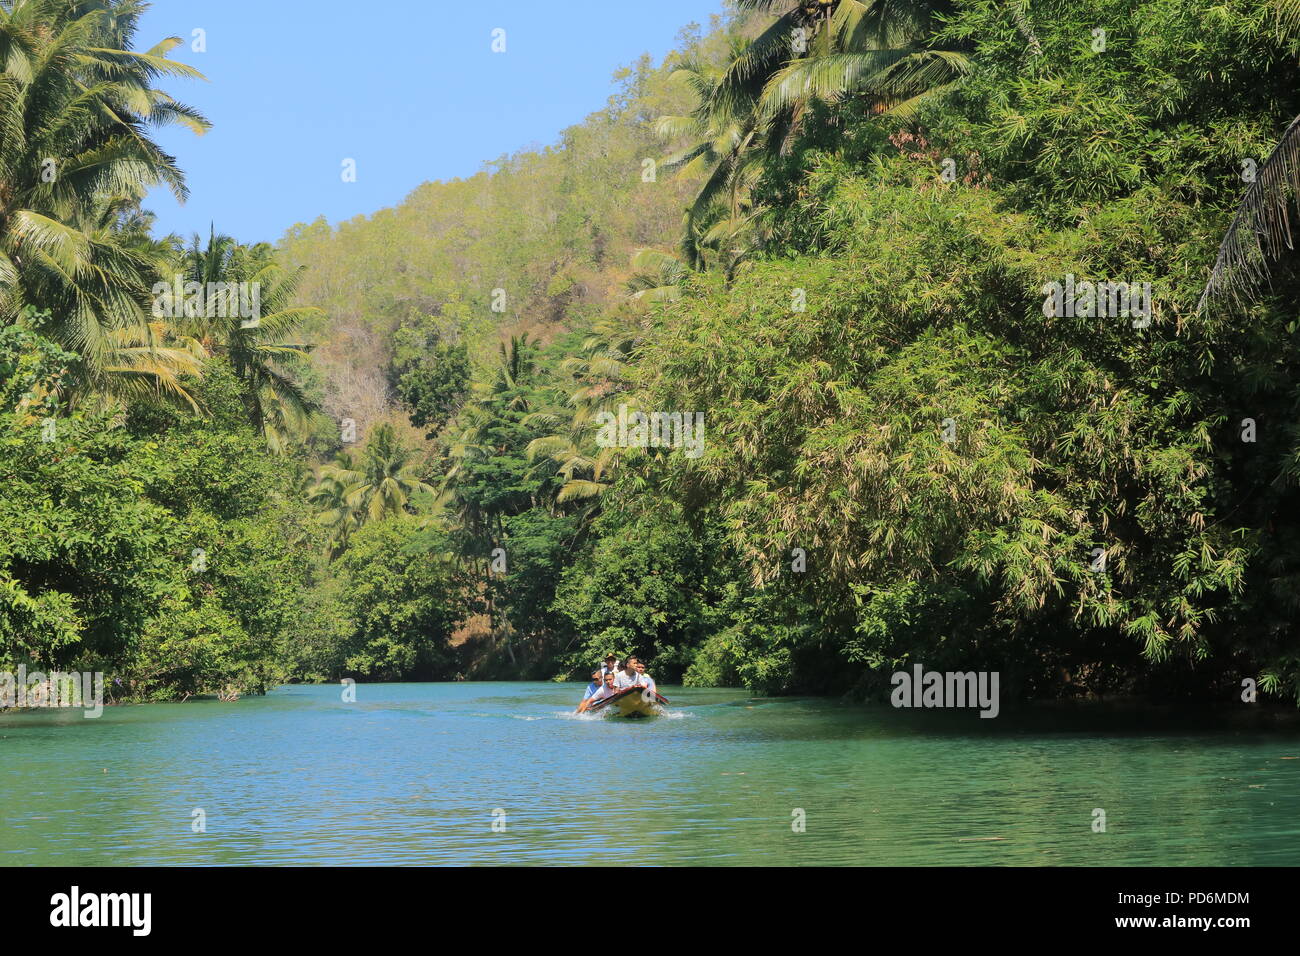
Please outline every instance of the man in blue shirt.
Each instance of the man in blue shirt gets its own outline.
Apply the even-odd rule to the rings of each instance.
[[[583,699],[578,706],[577,713],[583,713],[594,700],[600,696],[603,696],[602,692],[604,685],[604,681],[602,671],[598,670],[591,673],[591,682],[586,690]]]

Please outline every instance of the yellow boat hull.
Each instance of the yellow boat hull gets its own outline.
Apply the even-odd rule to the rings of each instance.
[[[629,687],[609,697],[595,702],[588,707],[588,712],[598,712],[613,716],[632,717],[656,716],[663,713],[668,704],[667,699],[658,694],[642,687]]]

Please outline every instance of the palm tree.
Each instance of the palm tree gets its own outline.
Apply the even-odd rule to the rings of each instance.
[[[1295,248],[1291,222],[1291,209],[1300,193],[1300,115],[1289,123],[1268,158],[1255,169],[1255,176],[1235,209],[1196,307],[1195,315],[1201,315],[1208,306],[1225,299],[1240,307],[1251,294],[1270,281],[1273,266]],[[1279,34],[1292,38],[1300,30],[1300,0],[1273,0]]]
[[[644,248],[637,250],[632,259],[632,274],[625,283],[625,288],[631,299],[653,302],[664,301],[675,301],[680,297],[681,285],[689,273],[687,266],[677,257],[659,250]]]
[[[556,412],[539,413],[532,421],[555,429],[557,433],[533,440],[526,450],[531,461],[546,457],[557,465],[556,473],[564,481],[554,498],[557,505],[572,501],[583,501],[599,498],[608,488],[617,450],[611,447],[598,447],[594,439],[600,427],[596,419],[597,409],[583,405],[573,409],[567,418]]]
[[[88,396],[130,399],[156,393],[179,400],[198,409],[187,382],[201,376],[203,361],[207,356],[201,344],[171,322],[155,317],[105,329],[102,353],[95,361],[80,361],[80,387],[66,395],[70,408]],[[160,277],[173,249],[166,240],[154,240],[150,234],[154,217],[141,209],[137,199],[119,199],[102,204],[94,213],[81,217],[82,228],[89,234],[140,259],[148,267],[150,277]]]
[[[537,343],[530,340],[528,334],[512,335],[508,345],[503,342],[499,345],[500,360],[493,377],[486,389],[480,391],[479,399],[488,402],[500,400],[510,409],[528,411],[528,400],[524,383],[534,370],[535,364],[533,352]]]
[[[433,493],[434,489],[422,480],[420,464],[415,460],[417,452],[400,441],[392,424],[384,423],[375,428],[365,449],[361,472],[363,482],[358,488],[366,515],[371,520],[379,520],[405,512],[416,493]]]
[[[1196,311],[1198,315],[1213,301],[1224,298],[1240,305],[1245,297],[1269,280],[1272,266],[1294,247],[1289,210],[1296,196],[1300,196],[1300,116],[1296,116],[1283,133],[1277,145],[1256,172],[1256,176],[1238,205],[1220,246],[1212,269],[1198,302]],[[1295,8],[1300,24],[1300,1]]]
[[[181,258],[181,279],[208,290],[217,285],[244,285],[251,298],[254,291],[260,308],[257,316],[249,318],[217,296],[204,296],[202,313],[175,320],[213,354],[227,359],[236,375],[245,385],[245,402],[251,423],[263,433],[272,451],[283,452],[292,438],[305,432],[313,408],[294,376],[295,368],[312,349],[310,345],[292,340],[302,325],[324,314],[318,308],[291,305],[305,266],[291,272],[276,263],[273,249],[266,243],[246,247],[212,229],[205,247],[196,235]]]
[[[760,113],[771,120],[780,117],[787,137],[798,127],[812,99],[834,103],[854,94],[868,95],[880,110],[909,118],[923,100],[951,90],[971,71],[969,57],[961,51],[933,49],[928,46],[936,16],[952,6],[947,0],[821,0],[796,5],[815,31],[805,54],[791,60],[767,79],[761,96]],[[741,8],[768,6],[760,0],[740,0]]]
[[[347,547],[351,534],[363,524],[365,513],[361,506],[360,488],[365,484],[351,452],[341,452],[333,463],[322,467],[318,481],[307,493],[307,500],[318,509],[316,520],[328,530],[328,552],[331,559],[337,558]]]
[[[689,146],[665,161],[666,167],[704,175],[704,183],[686,214],[683,250],[691,268],[707,266],[706,248],[714,247],[729,277],[739,263],[763,242],[749,194],[772,158],[788,151],[814,100],[835,104],[851,96],[866,97],[877,111],[910,116],[924,99],[952,89],[971,68],[965,53],[929,48],[935,15],[950,6],[949,0],[736,0],[741,12],[777,14],[775,20],[750,42],[734,38],[727,63],[721,67],[688,59],[672,76],[695,93],[697,106],[689,115],[661,117],[656,130],[667,139],[689,138]]]
[[[82,390],[102,392],[151,386],[184,395],[180,377],[197,369],[184,344],[148,317],[148,290],[159,271],[161,250],[141,238],[123,210],[134,209],[150,187],[165,183],[181,201],[187,196],[183,178],[174,161],[148,137],[153,128],[178,122],[201,134],[209,125],[201,115],[151,85],[158,76],[202,78],[197,71],[166,56],[181,40],[173,36],[144,53],[129,51],[144,4],[138,0],[8,0],[0,4],[0,267],[0,322],[14,322],[28,305],[53,316],[40,331],[82,358],[74,376]]]
[[[673,72],[672,79],[688,88],[696,97],[696,106],[689,114],[659,117],[655,131],[665,139],[688,139],[688,146],[664,160],[663,166],[685,176],[703,176],[703,183],[686,212],[682,248],[688,266],[699,269],[708,265],[701,237],[714,207],[723,207],[728,217],[735,220],[748,211],[748,192],[758,170],[759,155],[757,151],[762,135],[757,108],[760,86],[743,87],[736,79],[737,64],[747,63],[747,45],[739,37],[731,40],[730,67],[716,66],[699,59],[687,60]]]
[[[610,486],[617,460],[617,448],[599,446],[597,438],[601,426],[597,415],[609,408],[624,390],[627,367],[636,345],[635,332],[620,325],[614,319],[603,319],[584,341],[581,355],[564,359],[560,368],[572,376],[574,387],[559,401],[528,416],[527,421],[550,429],[553,433],[531,441],[526,452],[531,460],[548,459],[555,464],[562,483],[555,497],[556,506],[571,502],[581,503],[580,519],[586,522],[596,515],[600,498]],[[672,272],[672,266],[655,259],[665,271]]]
[[[373,430],[360,461],[348,452],[341,453],[334,462],[321,468],[319,480],[308,494],[308,499],[319,509],[316,520],[329,530],[329,546],[331,557],[336,557],[345,550],[351,535],[368,521],[377,521],[406,512],[411,508],[413,497],[420,493],[434,494],[434,489],[422,480],[415,450],[402,443],[391,423],[383,423]]]

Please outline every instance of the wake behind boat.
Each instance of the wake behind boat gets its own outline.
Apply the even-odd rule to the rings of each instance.
[[[670,702],[656,691],[642,686],[631,686],[623,689],[608,697],[599,699],[588,705],[586,713],[603,712],[614,716],[631,717],[655,716],[663,713]]]

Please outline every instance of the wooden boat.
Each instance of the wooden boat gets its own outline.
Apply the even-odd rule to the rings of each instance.
[[[631,686],[623,689],[610,696],[594,702],[588,706],[586,713],[602,712],[612,716],[635,717],[653,716],[662,713],[669,703],[666,698],[641,686]]]

